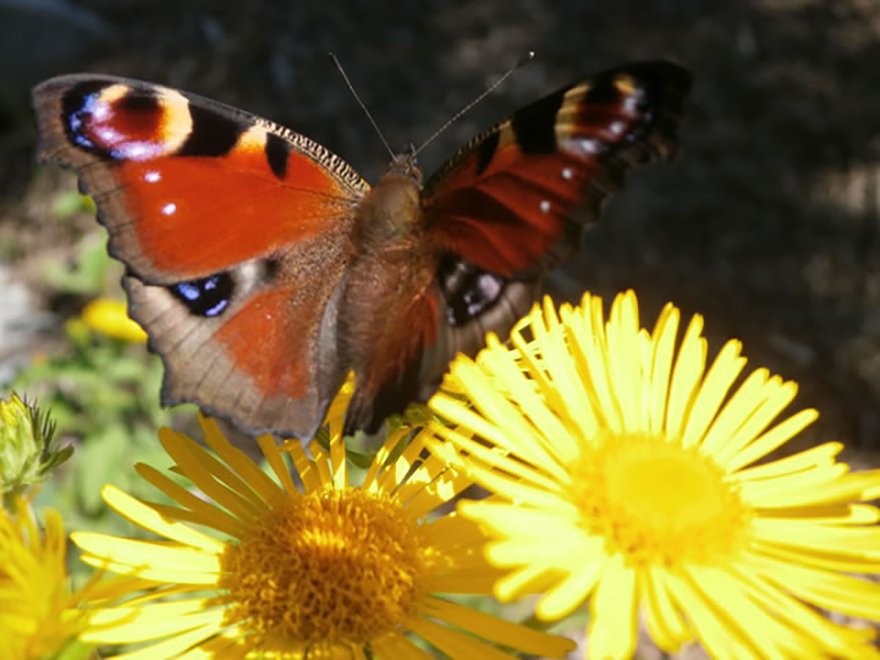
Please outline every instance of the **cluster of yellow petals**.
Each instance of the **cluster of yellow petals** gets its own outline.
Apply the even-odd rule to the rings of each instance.
[[[737,341],[728,342],[709,365],[701,317],[695,316],[678,339],[680,311],[667,304],[651,332],[641,327],[634,293],[618,295],[606,321],[601,299],[586,294],[578,308],[563,304],[558,313],[549,300],[526,317],[512,333],[510,347],[491,337],[476,362],[460,355],[451,367],[450,394],[437,394],[429,405],[452,425],[434,425],[440,440],[431,445],[496,495],[488,500],[459,503],[460,512],[482,525],[493,537],[486,550],[490,561],[508,572],[496,585],[496,595],[506,600],[540,590],[535,613],[544,620],[560,619],[585,602],[590,602],[589,655],[598,658],[626,658],[634,654],[640,618],[660,648],[671,652],[695,638],[716,658],[880,658],[871,629],[841,626],[818,614],[817,607],[880,622],[880,584],[852,574],[880,574],[880,511],[867,503],[880,492],[880,471],[851,474],[836,458],[842,447],[834,442],[779,460],[757,463],[816,419],[815,411],[804,409],[777,423],[776,419],[795,397],[796,385],[759,369],[740,379],[746,360]]]
[[[81,627],[82,615],[76,608],[80,595],[70,591],[66,567],[66,537],[61,517],[55,510],[45,511],[45,529],[40,532],[29,509],[29,501],[19,497],[14,500],[12,513],[0,508],[0,647],[3,657],[12,660],[36,660],[56,654],[67,641],[75,637]]]
[[[716,658],[880,657],[871,628],[847,628],[819,614],[822,609],[880,622],[880,585],[857,574],[880,575],[880,511],[866,502],[880,495],[880,471],[852,474],[836,457],[842,446],[833,442],[775,461],[759,462],[815,420],[815,410],[801,411],[777,423],[798,388],[760,368],[741,379],[745,362],[739,342],[728,342],[709,366],[701,318],[694,317],[678,342],[679,311],[667,304],[651,332],[640,326],[635,295],[619,295],[606,322],[601,299],[586,295],[580,307],[538,307],[514,329],[509,346],[492,337],[478,359],[456,358],[446,388],[429,404],[445,421],[418,430],[403,426],[391,432],[358,485],[351,484],[341,427],[352,383],[347,383],[328,414],[329,444],[289,442],[280,450],[269,436],[257,439],[269,466],[268,474],[229,443],[212,421],[201,419],[209,451],[184,435],[163,428],[159,436],[178,474],[189,478],[201,496],[154,468],[139,464],[137,471],[175,503],[146,504],[108,485],[104,500],[124,517],[164,539],[157,543],[81,531],[73,536],[87,563],[122,577],[90,595],[70,596],[66,584],[64,534],[58,514],[47,513],[45,533],[39,534],[23,501],[0,521],[0,644],[14,660],[32,660],[57,651],[73,634],[94,643],[143,645],[124,657],[180,659],[302,658],[427,660],[426,645],[454,658],[500,660],[512,657],[497,645],[546,657],[564,657],[573,642],[496,618],[448,598],[448,594],[496,595],[504,601],[537,592],[536,616],[555,621],[589,602],[588,654],[599,659],[632,657],[641,619],[660,648],[671,652],[696,639]],[[440,510],[475,482],[494,493],[483,501],[460,500],[456,513]],[[90,602],[86,621],[77,605],[84,597]]]

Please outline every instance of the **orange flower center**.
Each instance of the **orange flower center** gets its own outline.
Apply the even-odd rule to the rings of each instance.
[[[241,622],[261,640],[278,639],[308,648],[339,644],[362,644],[396,628],[402,618],[414,613],[424,569],[424,555],[418,524],[406,515],[400,506],[389,499],[354,489],[341,491],[329,490],[291,498],[252,528],[239,544],[230,544],[221,559],[224,576],[219,583],[230,592],[227,622]]]
[[[626,554],[632,564],[657,563],[672,567],[682,561],[703,562],[735,553],[742,548],[751,514],[750,509],[743,504],[736,490],[726,479],[723,470],[696,448],[684,448],[677,442],[642,434],[620,435],[608,433],[608,437],[598,443],[595,450],[586,453],[573,471],[572,499],[582,512],[582,524],[590,533],[604,536],[609,552]]]

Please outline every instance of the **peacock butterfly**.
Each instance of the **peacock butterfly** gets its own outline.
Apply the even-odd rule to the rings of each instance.
[[[147,330],[151,346],[164,361],[163,405],[192,401],[254,433],[267,430],[309,441],[317,431],[333,397],[352,370],[356,386],[345,420],[345,432],[377,430],[386,416],[433,394],[454,353],[476,354],[489,330],[504,336],[532,304],[542,275],[575,253],[583,226],[597,218],[602,206],[634,165],[673,155],[676,145],[676,129],[692,76],[678,65],[660,61],[627,64],[568,86],[525,107],[468,143],[425,183],[413,153],[395,156],[378,184],[372,188],[349,165],[317,143],[269,121],[195,95],[148,83],[95,74],[61,76],[41,83],[32,93],[42,139],[38,157],[77,169],[82,191],[92,196],[109,234],[109,253],[125,264],[130,314]]]

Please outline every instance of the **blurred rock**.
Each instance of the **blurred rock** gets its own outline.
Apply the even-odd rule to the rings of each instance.
[[[14,377],[17,371],[31,361],[30,349],[36,333],[51,324],[51,318],[34,310],[32,297],[26,287],[13,281],[9,267],[0,264],[0,387],[8,385]]]

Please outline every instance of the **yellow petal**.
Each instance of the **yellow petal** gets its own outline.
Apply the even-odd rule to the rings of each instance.
[[[637,634],[637,606],[635,572],[624,565],[622,556],[618,555],[610,558],[603,568],[604,575],[598,583],[595,596],[591,604],[591,617],[589,639],[591,654],[598,658],[626,658],[631,657],[635,649]]]
[[[146,505],[112,485],[106,485],[102,490],[102,496],[109,506],[136,524],[174,541],[211,553],[219,553],[223,551],[224,544],[186,525],[167,521],[152,508]]]
[[[498,618],[459,604],[436,598],[428,597],[421,602],[421,610],[424,615],[430,616],[473,633],[485,639],[529,653],[545,657],[564,657],[566,653],[574,649],[576,645],[572,640],[538,631],[505,621]]]

